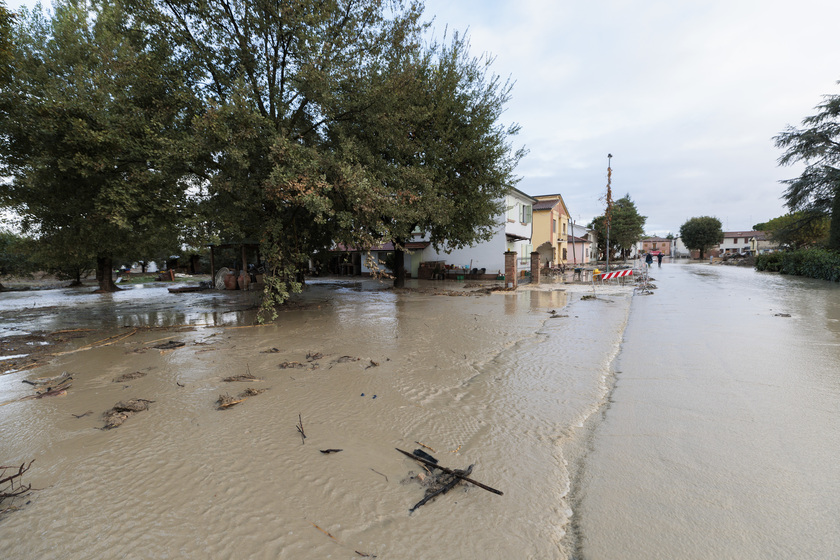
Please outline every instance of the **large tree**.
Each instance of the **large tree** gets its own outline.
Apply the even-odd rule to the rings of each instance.
[[[2,174],[13,177],[0,187],[0,201],[20,215],[23,228],[44,242],[54,242],[73,251],[73,262],[95,261],[101,291],[117,290],[112,278],[113,259],[164,248],[175,243],[184,190],[184,148],[192,98],[189,67],[162,37],[155,35],[115,3],[65,0],[56,2],[51,16],[39,10],[23,14],[15,30],[11,85],[0,90],[0,108],[7,116],[0,124]],[[61,260],[63,251],[51,251]]]
[[[605,256],[608,249],[611,257],[617,252],[626,259],[635,243],[640,240],[644,233],[644,227],[647,217],[640,215],[629,194],[613,202],[610,224],[609,235],[607,236],[606,214],[594,218],[588,227],[597,233],[598,241],[598,251]],[[608,237],[609,237],[609,248],[606,247]]]
[[[790,211],[805,211],[830,216],[831,220],[828,247],[834,250],[840,250],[840,94],[826,96],[824,101],[816,107],[817,114],[804,118],[801,128],[790,126],[775,138],[776,146],[785,150],[778,162],[782,165],[790,165],[802,161],[806,168],[798,178],[781,181],[788,186],[783,196]]]
[[[518,130],[517,125],[505,126],[500,123],[501,114],[510,95],[511,85],[488,72],[491,59],[470,57],[467,39],[456,34],[449,43],[439,42],[424,46],[411,45],[385,62],[387,66],[377,69],[371,81],[376,85],[367,91],[372,95],[368,108],[354,120],[341,123],[330,135],[334,148],[362,164],[371,183],[370,204],[364,208],[363,219],[366,228],[395,245],[394,286],[401,287],[405,282],[404,247],[414,231],[422,231],[436,248],[451,249],[465,247],[490,238],[498,228],[498,216],[502,213],[501,202],[511,186],[517,182],[512,172],[525,151],[512,149],[508,141]]]
[[[334,241],[357,244],[378,235],[356,217],[371,204],[373,183],[361,163],[329,147],[330,132],[340,123],[351,121],[370,108],[378,67],[419,37],[421,5],[397,0],[329,0],[317,2],[250,0],[129,0],[133,12],[165,34],[201,68],[204,87],[200,93],[207,110],[196,128],[194,170],[204,177],[210,196],[206,206],[225,239],[258,238],[270,269],[264,310],[300,287],[300,274],[312,252],[327,247]]]
[[[698,250],[700,259],[704,259],[704,253],[710,248],[721,243],[724,238],[724,234],[722,230],[722,225],[719,219],[707,216],[694,217],[686,221],[680,228],[680,237],[687,248],[691,250]]]

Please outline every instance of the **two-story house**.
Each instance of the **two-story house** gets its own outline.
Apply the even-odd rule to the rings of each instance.
[[[532,244],[540,255],[541,266],[556,266],[564,263],[569,259],[568,248],[569,222],[568,218],[569,214],[562,197],[558,194],[534,197],[538,200],[533,207],[533,229]]]
[[[499,225],[497,231],[490,240],[466,248],[453,248],[445,245],[437,250],[431,245],[406,256],[406,267],[412,277],[417,277],[421,262],[438,261],[472,271],[478,270],[477,277],[494,278],[504,273],[504,255],[507,250],[517,253],[517,271],[521,274],[530,269],[530,254],[533,250],[532,240],[533,224],[533,207],[537,203],[536,199],[515,188],[511,188],[503,201],[504,213],[497,218]],[[427,239],[418,235],[413,241],[419,244]]]

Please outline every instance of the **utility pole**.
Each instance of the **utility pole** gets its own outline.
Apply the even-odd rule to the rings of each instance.
[[[611,185],[611,162],[612,154],[608,154],[608,171],[607,178],[608,176],[606,199],[606,211],[605,215],[606,235],[605,253],[606,263],[605,271],[609,273],[609,261],[610,251],[609,246],[611,215],[612,204]]]

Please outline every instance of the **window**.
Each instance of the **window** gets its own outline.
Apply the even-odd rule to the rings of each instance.
[[[517,205],[520,207],[520,223],[531,223],[532,213],[532,206],[528,204]]]
[[[738,244],[739,240],[738,242],[739,238],[734,238],[734,239],[733,243],[736,244]]]

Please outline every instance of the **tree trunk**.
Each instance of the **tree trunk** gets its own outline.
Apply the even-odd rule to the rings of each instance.
[[[405,252],[400,247],[396,247],[397,243],[395,243],[394,260],[394,288],[404,288],[406,279],[404,265],[405,261]]]
[[[840,251],[840,189],[836,189],[834,195],[832,207],[829,234],[828,248],[835,251]]]
[[[97,265],[96,276],[99,287],[98,292],[114,292],[119,290],[113,279],[113,264],[112,259],[109,255],[105,257],[97,257]]]

